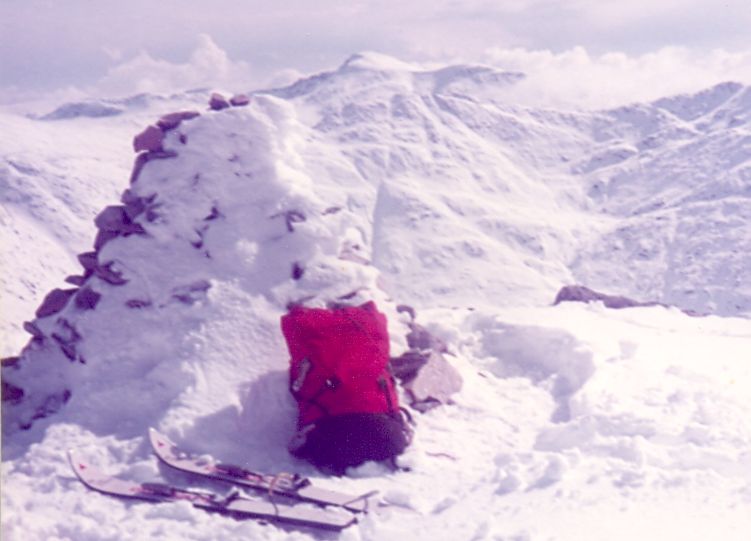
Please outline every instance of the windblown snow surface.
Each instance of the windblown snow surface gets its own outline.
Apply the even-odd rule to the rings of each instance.
[[[371,54],[354,56],[337,70],[305,79],[285,88],[252,93],[250,105],[209,111],[206,93],[70,105],[34,119],[4,113],[1,139],[3,356],[21,356],[1,370],[14,399],[3,402],[2,540],[331,539],[338,535],[240,520],[195,509],[185,502],[157,504],[124,501],[89,491],[74,477],[65,452],[73,447],[103,469],[123,478],[225,490],[160,467],[148,447],[147,430],[153,425],[189,450],[266,472],[298,471],[322,486],[359,494],[378,489],[373,512],[337,536],[343,540],[742,540],[751,532],[751,140],[751,88],[729,82],[702,92],[604,111],[567,111],[515,106],[503,94],[524,76],[477,66],[451,66],[431,72]],[[392,356],[405,351],[407,326],[397,304],[413,306],[419,323],[450,345],[448,358],[465,380],[452,402],[415,416],[416,439],[398,462],[407,472],[368,463],[339,478],[325,476],[285,451],[295,427],[295,407],[287,392],[287,354],[278,321],[290,301],[318,305],[356,291],[355,301],[373,298],[389,318]],[[120,194],[133,218],[126,233],[101,243],[84,281],[60,311],[34,318],[34,311],[51,288],[76,289],[62,278],[83,273],[75,255],[90,251],[97,232],[91,221],[107,206],[119,205]],[[202,113],[166,133],[160,159],[148,160],[131,186],[131,137],[167,112],[187,109]],[[662,305],[612,310],[599,303],[552,303],[558,290],[569,283]],[[100,229],[110,227],[117,210],[99,216]],[[26,344],[22,323],[37,336]]]

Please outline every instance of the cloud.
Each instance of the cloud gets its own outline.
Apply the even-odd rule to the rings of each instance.
[[[88,90],[89,94],[109,97],[133,95],[139,93],[166,93],[197,88],[225,89],[231,92],[239,92],[247,90],[255,83],[253,72],[247,63],[240,61],[233,61],[207,34],[200,34],[198,38],[198,43],[187,62],[175,63],[153,57],[144,51],[127,61],[110,68],[105,76]]]
[[[697,51],[681,47],[665,47],[655,52],[638,55],[629,55],[617,52],[593,55],[580,46],[560,53],[515,49],[492,48],[485,51],[485,59],[489,64],[505,69],[524,72],[528,78],[509,90],[505,98],[522,104],[590,108],[612,107],[634,102],[650,101],[665,96],[698,91],[722,82],[733,81],[751,84],[751,50],[744,52],[730,52],[719,49],[711,51]]]
[[[281,88],[292,84],[298,80],[305,77],[305,74],[297,70],[289,68],[281,70],[272,75],[265,86],[269,88]]]
[[[611,51],[621,51],[631,55],[652,52],[668,47],[686,47],[691,49],[740,51],[749,49],[748,30],[751,25],[751,11],[748,7],[748,0],[726,0],[711,4],[703,0],[634,0],[627,2],[620,0],[517,0],[506,2],[489,2],[481,0],[468,0],[460,2],[440,2],[431,10],[422,2],[410,3],[410,10],[403,11],[400,24],[390,16],[379,22],[377,32],[400,38],[404,50],[438,58],[442,54],[465,56],[493,47],[551,51],[559,53],[581,46],[592,54],[601,54]],[[392,31],[398,23],[402,33]]]
[[[113,61],[121,61],[123,57],[123,51],[117,48],[105,45],[101,47],[102,52],[104,52],[107,57]]]
[[[745,80],[751,12],[747,0],[725,0],[713,4],[702,0],[506,0],[497,3],[486,0],[358,0],[343,3],[339,0],[268,2],[260,0],[217,0],[211,3],[186,0],[132,0],[128,2],[71,0],[63,4],[41,0],[0,0],[0,63],[3,71],[0,92],[0,103],[28,98],[28,94],[57,96],[60,88],[78,89],[94,96],[113,96],[145,92],[170,93],[193,87],[210,87],[238,92],[266,86],[278,74],[276,81],[288,82],[298,73],[310,73],[334,68],[352,54],[366,50],[378,51],[406,61],[450,63],[501,62],[531,74],[525,84],[541,98],[546,94],[568,102],[609,103],[654,96],[653,88],[667,93],[694,89],[704,76],[704,87],[724,79]]]
[[[339,0],[291,0],[273,3],[261,0],[217,0],[210,3],[193,0],[132,0],[125,2],[110,0],[68,0],[64,3],[45,0],[4,0],[0,2],[0,63],[6,84],[45,86],[88,83],[100,77],[113,60],[109,51],[130,59],[141,47],[155,57],[175,61],[188,53],[199,33],[209,34],[234,57],[251,62],[254,68],[313,70],[362,50],[377,50],[403,58],[413,51],[440,54],[447,50],[453,55],[475,52],[494,46],[563,51],[579,45],[594,53],[618,49],[631,54],[656,50],[669,45],[697,46],[732,50],[747,47],[751,15],[747,0],[726,0],[714,3],[700,0],[506,0],[502,2],[483,0],[358,0],[347,2]]]

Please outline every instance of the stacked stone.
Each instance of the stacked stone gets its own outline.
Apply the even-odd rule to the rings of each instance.
[[[101,250],[109,241],[120,236],[147,235],[146,230],[136,219],[152,222],[158,218],[157,193],[143,198],[130,189],[126,189],[121,196],[121,204],[106,207],[94,220],[98,231],[94,241],[93,250],[77,255],[83,271],[80,275],[69,276],[64,280],[75,287],[62,289],[58,288],[49,292],[35,312],[36,320],[24,322],[23,327],[33,337],[19,357],[4,358],[1,367],[11,369],[17,367],[28,347],[36,348],[53,341],[65,357],[72,362],[87,363],[76,347],[83,338],[73,324],[61,314],[66,307],[70,306],[79,311],[94,310],[102,297],[92,286],[91,278],[95,277],[111,286],[121,286],[129,281],[116,269],[114,261],[100,261]],[[179,111],[162,116],[156,123],[147,127],[133,139],[133,149],[137,154],[130,178],[131,186],[137,181],[145,165],[150,161],[175,158],[178,154],[175,150],[163,148],[165,137],[170,131],[175,130],[183,123],[201,115],[199,111]],[[231,107],[247,106],[251,100],[245,95],[235,95],[228,100],[214,92],[208,101],[209,110],[218,111]],[[190,304],[208,288],[208,282],[201,281],[189,285],[174,294],[177,300]],[[24,395],[23,390],[3,380],[2,387],[3,401],[20,402]],[[64,389],[49,411],[39,412],[38,417],[44,417],[69,399],[71,393]],[[151,302],[133,299],[125,304],[130,308],[142,308]],[[40,320],[57,315],[51,330],[43,331],[49,325],[40,325]],[[212,209],[212,214],[205,219],[210,221],[220,216],[218,209]],[[180,143],[187,144],[187,136],[181,133],[178,137]]]

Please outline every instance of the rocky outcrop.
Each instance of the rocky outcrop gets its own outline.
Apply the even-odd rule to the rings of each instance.
[[[560,289],[552,305],[557,305],[563,302],[602,302],[605,307],[615,309],[620,309],[634,307],[641,307],[660,306],[667,307],[670,305],[654,301],[638,301],[624,296],[612,295],[598,292],[584,286],[578,285],[567,285]],[[682,309],[680,310],[690,316],[699,316],[704,315],[692,310]]]

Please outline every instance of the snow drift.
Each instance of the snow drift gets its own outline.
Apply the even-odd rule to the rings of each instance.
[[[472,65],[425,71],[376,55],[357,55],[335,71],[233,101],[211,96],[211,105],[162,118],[135,138],[136,164],[118,204],[111,200],[97,215],[93,251],[79,253],[80,271],[45,299],[25,327],[33,336],[18,358],[4,364],[3,465],[4,534],[27,539],[133,539],[156,536],[190,539],[246,537],[279,539],[315,536],[213,516],[179,505],[128,504],[85,492],[68,470],[63,450],[79,446],[103,467],[142,481],[164,476],[187,484],[197,481],[158,469],[145,441],[148,426],[156,426],[186,447],[260,470],[316,472],[289,457],[284,448],[294,429],[294,406],[287,392],[286,355],[278,320],[289,303],[373,297],[389,316],[392,356],[404,352],[408,321],[396,304],[415,306],[419,321],[445,343],[466,384],[451,405],[418,414],[416,442],[400,462],[412,471],[394,473],[370,464],[335,482],[357,492],[378,488],[387,507],[342,535],[352,539],[424,538],[525,539],[598,539],[739,537],[750,524],[743,510],[751,497],[751,430],[744,401],[751,386],[751,328],[740,316],[749,313],[751,155],[748,126],[751,88],[725,84],[698,94],[594,113],[523,108],[504,101],[504,91],[524,76]],[[599,304],[550,306],[562,286],[575,283],[658,306],[638,306],[616,313]],[[9,164],[2,180],[22,194],[21,184],[41,176]],[[33,197],[5,201],[15,214],[35,207]],[[117,115],[86,117],[85,122],[121,122],[131,114],[123,107]],[[83,120],[55,114],[55,125]],[[670,306],[711,316],[694,319]]]

